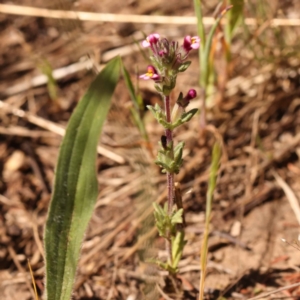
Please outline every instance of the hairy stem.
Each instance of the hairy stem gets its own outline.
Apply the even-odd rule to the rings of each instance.
[[[172,173],[167,172],[167,179],[168,199],[168,214],[171,215],[174,202],[174,174]],[[165,95],[164,98],[166,121],[170,123],[171,121],[171,111],[170,96]],[[174,158],[173,147],[173,134],[172,130],[166,128],[165,132],[167,141],[167,146],[172,145],[172,149],[171,153],[173,159]],[[169,233],[168,236],[166,244],[168,255],[169,261],[172,265],[172,256],[171,241],[171,237]]]
[[[168,172],[167,174],[167,178],[168,198],[168,211],[169,215],[171,214],[174,200],[174,174]],[[171,112],[170,97],[168,96],[164,96],[165,110],[166,116],[166,120],[169,124],[171,121]],[[167,141],[167,146],[172,145],[172,148],[173,148],[173,134],[172,130],[166,128],[165,132]],[[171,152],[172,158],[171,156],[172,160],[174,155],[173,150]]]

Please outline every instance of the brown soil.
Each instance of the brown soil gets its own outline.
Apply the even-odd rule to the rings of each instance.
[[[219,85],[208,106],[208,124],[205,141],[200,137],[198,117],[176,133],[176,140],[184,140],[186,144],[184,166],[177,179],[181,184],[186,215],[186,245],[179,272],[184,294],[181,299],[197,299],[200,273],[199,255],[204,225],[205,202],[212,146],[215,140],[223,141],[223,154],[213,206],[206,287],[206,297],[213,300],[219,297],[244,299],[299,281],[299,216],[293,207],[299,207],[300,147],[300,104],[298,28],[270,28],[263,23],[257,28],[250,28],[248,34],[240,28],[233,42],[231,72],[227,80],[224,70],[226,66],[221,52],[215,57]],[[65,127],[72,111],[95,75],[95,70],[115,54],[120,54],[134,81],[137,73],[142,73],[147,64],[140,52],[136,50],[134,40],[142,40],[143,33],[159,32],[162,36],[181,41],[185,35],[197,33],[195,26],[64,21],[46,18],[17,16],[0,13],[0,98],[0,196],[0,299],[34,299],[30,274],[27,263],[29,259],[40,296],[43,292],[44,263],[43,258],[43,229],[50,199],[58,150],[62,139],[53,125]],[[171,299],[166,296],[169,284],[164,272],[145,262],[150,257],[165,257],[164,243],[153,228],[151,208],[152,201],[165,201],[165,176],[161,175],[130,117],[130,98],[122,80],[114,97],[112,108],[102,134],[101,144],[109,153],[98,157],[99,198],[83,244],[73,299],[144,299],[143,293],[148,293],[148,299]],[[81,11],[176,16],[194,16],[192,1],[185,0],[153,1],[96,1],[82,0],[75,6],[57,0],[50,8],[76,9]],[[54,83],[33,85],[33,79],[48,71],[63,68],[84,60],[93,64],[92,70],[84,68],[72,73],[67,73]],[[192,65],[184,74],[180,75],[174,96],[181,91],[185,93],[189,87],[198,89],[198,58],[196,52],[191,55]],[[296,1],[279,2],[278,7],[270,0],[264,17],[300,17]],[[149,113],[145,111],[145,120],[155,154],[162,130],[154,121]],[[160,102],[151,82],[140,82],[139,86],[146,104]],[[277,297],[300,298],[300,289],[294,288],[280,292]],[[14,3],[45,8],[44,1],[22,0]],[[205,16],[212,16],[216,4],[207,0],[204,9]],[[255,5],[248,5],[247,14],[253,17],[259,17]],[[195,108],[200,106],[200,99],[191,103]]]

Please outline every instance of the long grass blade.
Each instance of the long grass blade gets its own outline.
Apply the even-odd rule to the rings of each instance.
[[[232,9],[228,12],[227,17],[226,30],[225,28],[226,36],[226,40],[229,45],[231,44],[232,37],[234,32],[238,25],[242,22],[243,18],[244,2],[244,0],[230,0],[230,4],[232,5]]]
[[[230,6],[224,10],[220,13],[216,19],[216,20],[210,31],[206,41],[205,46],[204,53],[200,55],[201,59],[201,63],[200,68],[201,66],[201,71],[200,86],[205,89],[206,89],[209,83],[209,78],[210,74],[209,70],[211,69],[209,55],[210,57],[211,48],[213,37],[218,26],[222,18],[228,10],[232,8],[232,6]]]
[[[206,40],[204,26],[202,11],[201,4],[201,0],[194,0],[194,9],[196,14],[197,22],[197,31],[199,36],[201,40],[201,44],[200,51],[203,50],[206,42]]]

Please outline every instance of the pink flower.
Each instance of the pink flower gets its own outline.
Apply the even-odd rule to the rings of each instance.
[[[183,47],[187,52],[188,52],[193,49],[198,49],[200,45],[200,38],[198,36],[190,37],[192,36],[187,36],[184,38]]]
[[[159,56],[161,57],[165,57],[168,53],[168,51],[164,50],[160,50],[158,53]]]
[[[159,41],[160,35],[156,33],[152,33],[154,34],[150,34],[142,43],[142,46],[145,48],[150,47],[154,44],[155,44]]]
[[[147,73],[144,74],[139,76],[139,78],[146,80],[152,79],[156,81],[161,77],[157,74],[157,73],[156,69],[151,65],[149,65],[147,69]]]

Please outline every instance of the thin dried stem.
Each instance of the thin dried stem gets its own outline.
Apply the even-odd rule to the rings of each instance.
[[[18,15],[62,19],[71,19],[85,21],[108,22],[135,23],[179,25],[180,24],[184,25],[191,24],[193,25],[197,23],[196,17],[188,16],[154,16],[144,15],[120,14],[98,13],[78,11],[58,10],[54,10],[20,5],[0,4],[0,13],[13,14]],[[275,18],[268,21],[270,27],[289,26],[300,26],[300,19],[296,18],[292,19],[283,19]],[[215,17],[203,17],[203,24],[207,26],[213,25],[215,22]],[[245,24],[249,26],[257,26],[258,24],[257,20],[253,18],[245,18]],[[221,22],[225,24],[225,20]]]

